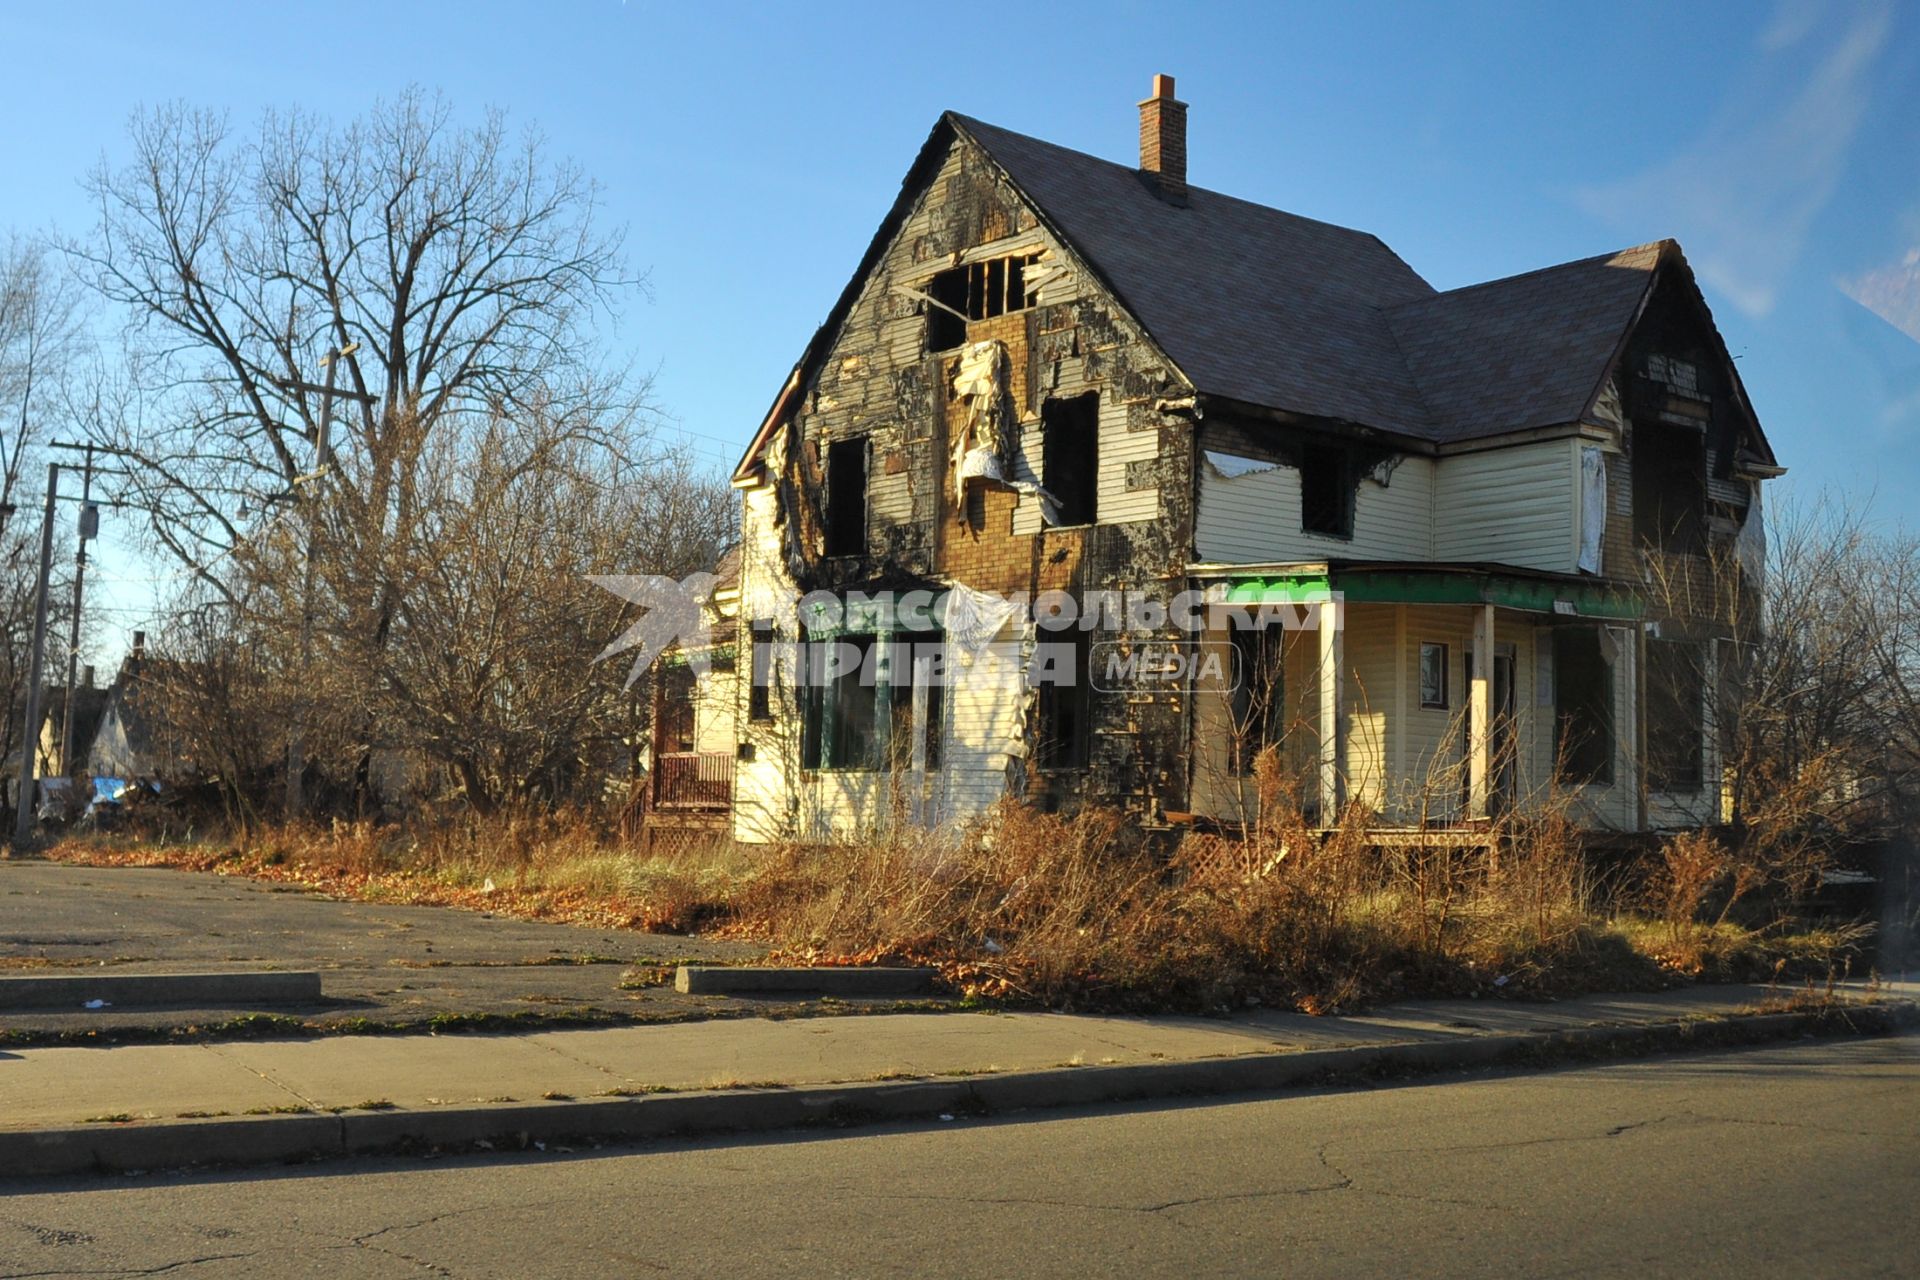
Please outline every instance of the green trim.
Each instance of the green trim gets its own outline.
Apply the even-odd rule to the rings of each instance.
[[[1228,584],[1227,602],[1233,604],[1301,604],[1322,602],[1330,598],[1333,589],[1325,574],[1292,574],[1274,576],[1264,575],[1234,580]]]
[[[1621,619],[1639,618],[1644,612],[1643,602],[1630,593],[1608,585],[1573,581],[1558,581],[1474,571],[1409,569],[1337,571],[1327,574],[1277,574],[1221,575],[1228,577],[1227,602],[1231,604],[1306,604],[1324,600],[1336,591],[1346,603],[1469,605],[1491,604],[1503,608],[1547,614],[1565,613],[1569,607],[1576,616]]]

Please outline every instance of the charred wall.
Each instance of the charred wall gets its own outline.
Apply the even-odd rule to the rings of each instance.
[[[931,579],[1004,595],[1145,590],[1166,597],[1181,589],[1192,543],[1193,422],[1182,412],[1156,406],[1190,393],[1171,366],[1065,245],[1056,239],[981,150],[960,137],[866,282],[786,428],[785,469],[778,484],[785,560],[801,590],[917,585]],[[1119,803],[1150,817],[1185,805],[1187,709],[1178,690],[1092,693],[1086,763],[1071,769],[1028,768],[1024,788],[1045,803],[1071,806],[1089,800]],[[1022,305],[964,322],[964,343],[999,342],[1005,350],[1005,478],[956,481],[956,445],[965,439],[973,408],[955,387],[964,347],[931,348],[940,325],[929,324],[929,290],[945,289],[959,266],[1016,261],[1024,275]],[[1046,404],[1091,393],[1098,395],[1096,518],[1089,524],[1050,528],[1034,489],[1046,472]],[[827,470],[836,441],[866,441],[866,543],[857,555],[828,555]],[[1094,640],[1144,641],[1103,631]],[[959,321],[948,320],[942,336],[951,341]],[[1005,267],[979,278],[1005,281]]]

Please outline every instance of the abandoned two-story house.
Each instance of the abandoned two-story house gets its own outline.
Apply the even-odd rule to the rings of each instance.
[[[1626,832],[1718,818],[1721,750],[1708,710],[1725,635],[1654,605],[1644,559],[1759,546],[1761,481],[1781,473],[1680,248],[1669,240],[1442,293],[1375,237],[1240,200],[1187,183],[1186,108],[1163,75],[1141,107],[1139,166],[1116,164],[949,113],[938,121],[856,271],[783,386],[732,478],[744,498],[741,552],[720,619],[741,661],[711,676],[734,758],[728,814],[740,841],[969,818],[1009,793],[1048,807],[1115,803],[1149,826],[1242,821],[1256,755],[1272,746],[1322,820],[1361,800],[1382,826],[1477,825],[1556,780],[1589,825]],[[862,661],[807,674],[776,658],[795,640],[836,639]],[[959,649],[942,680],[927,644]],[[1154,606],[1199,598],[1207,611]],[[1035,680],[1039,665],[1078,679]]]

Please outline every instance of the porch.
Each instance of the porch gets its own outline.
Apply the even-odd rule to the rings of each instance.
[[[1191,806],[1195,817],[1230,825],[1252,819],[1261,804],[1252,762],[1259,751],[1272,746],[1309,819],[1329,825],[1351,800],[1363,803],[1383,827],[1418,833],[1448,828],[1468,831],[1557,795],[1584,827],[1629,831],[1712,819],[1717,810],[1717,766],[1699,690],[1712,681],[1701,671],[1682,733],[1656,731],[1656,746],[1684,763],[1661,771],[1665,790],[1647,786],[1646,634],[1638,600],[1594,579],[1479,565],[1364,565],[1195,566],[1193,576],[1211,600],[1234,608],[1211,611],[1205,644],[1221,653],[1223,678],[1211,687],[1195,682]]]

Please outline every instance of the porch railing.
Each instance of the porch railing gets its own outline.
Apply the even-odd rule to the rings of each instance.
[[[729,808],[732,800],[735,760],[730,752],[678,752],[661,754],[654,759],[652,804],[657,808]]]

